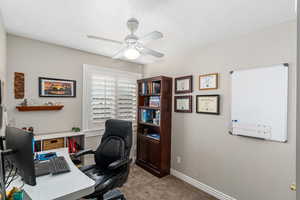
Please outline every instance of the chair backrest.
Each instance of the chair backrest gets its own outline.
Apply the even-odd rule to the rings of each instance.
[[[113,162],[120,159],[129,159],[131,147],[132,147],[132,122],[128,121],[111,119],[106,121],[105,126],[105,132],[102,138],[100,146],[97,148],[95,156],[95,160],[97,167],[99,167],[103,169],[107,168],[108,165]]]

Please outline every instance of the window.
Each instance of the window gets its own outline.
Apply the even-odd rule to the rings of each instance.
[[[136,126],[137,100],[137,85],[136,81],[142,76],[140,74],[127,72],[89,65],[84,65],[84,73],[83,84],[84,88],[83,97],[83,129],[86,131],[103,130],[105,125],[105,121],[109,119],[119,119],[132,121],[134,126]]]

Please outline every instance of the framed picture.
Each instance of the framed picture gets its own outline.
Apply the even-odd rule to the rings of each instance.
[[[175,96],[175,101],[174,108],[175,112],[192,113],[192,96]]]
[[[218,89],[218,73],[213,73],[211,74],[200,75],[199,77],[199,90],[207,90]]]
[[[39,96],[42,97],[76,97],[76,82],[75,80],[55,79],[51,78],[39,77]]]
[[[197,95],[196,98],[196,112],[199,113],[208,114],[212,114],[219,115],[220,113],[220,96],[218,95]]]
[[[193,87],[193,76],[191,75],[192,76],[187,76],[175,78],[175,93],[178,94],[188,93],[192,93]]]

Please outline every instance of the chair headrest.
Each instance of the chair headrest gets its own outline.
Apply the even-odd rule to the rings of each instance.
[[[105,124],[105,132],[103,137],[106,138],[112,136],[117,136],[125,140],[125,146],[127,147],[131,147],[132,143],[132,123],[131,121],[119,120],[113,119],[109,119],[111,120],[107,120]]]

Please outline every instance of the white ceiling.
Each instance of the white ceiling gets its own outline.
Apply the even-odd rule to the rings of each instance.
[[[126,25],[127,18],[136,17],[140,22],[140,26],[136,34],[140,36],[155,30],[161,31],[164,35],[163,39],[151,42],[148,46],[154,49],[163,52],[166,56],[162,59],[168,59],[170,56],[195,47],[237,35],[244,34],[249,32],[296,18],[296,14],[294,10],[294,0],[182,0],[0,0],[0,8],[3,16],[6,29],[10,33],[78,49],[103,55],[110,56],[120,47],[118,45],[86,38],[87,33],[116,40],[123,40],[128,32]],[[150,63],[156,60],[150,57],[143,57],[135,62],[142,63]]]

